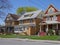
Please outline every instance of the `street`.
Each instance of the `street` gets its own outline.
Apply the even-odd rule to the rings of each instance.
[[[60,45],[60,42],[52,41],[41,41],[43,40],[39,41],[32,40],[24,39],[17,39],[19,38],[12,39],[8,38],[10,39],[0,38],[0,45]]]

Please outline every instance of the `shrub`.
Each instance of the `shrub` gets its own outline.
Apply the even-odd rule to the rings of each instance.
[[[49,35],[53,35],[53,30],[51,29],[47,31],[49,32],[48,33]]]

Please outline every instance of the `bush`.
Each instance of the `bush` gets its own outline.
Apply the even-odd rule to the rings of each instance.
[[[53,30],[51,29],[47,31],[49,32],[48,33],[49,35],[53,35]]]

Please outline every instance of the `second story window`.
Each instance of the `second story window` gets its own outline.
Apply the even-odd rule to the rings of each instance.
[[[9,18],[6,19],[9,20]]]
[[[33,21],[32,19],[29,20],[31,24]]]
[[[23,22],[21,19],[20,23],[22,24]]]
[[[46,17],[46,21],[51,21],[51,17],[47,16],[49,17]]]
[[[11,20],[12,20],[12,17],[8,18]]]
[[[52,18],[52,20],[57,20],[57,16],[54,15]]]

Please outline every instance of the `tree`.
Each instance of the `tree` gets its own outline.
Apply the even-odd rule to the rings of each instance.
[[[9,0],[0,0],[0,19],[4,17],[5,16],[5,12],[4,11],[11,8],[11,5],[9,4]]]
[[[18,14],[23,14],[25,12],[29,12],[39,10],[37,8],[33,7],[19,7],[16,12]]]

